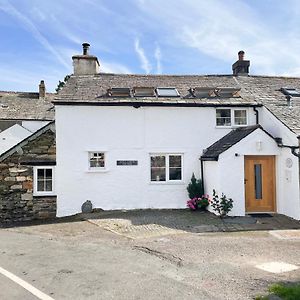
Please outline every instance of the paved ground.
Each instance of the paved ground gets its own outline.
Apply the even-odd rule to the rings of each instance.
[[[87,221],[64,222],[42,225],[23,226],[0,229],[0,267],[14,274],[53,299],[200,299],[252,299],[255,295],[265,292],[269,284],[280,281],[300,282],[300,230],[282,230],[269,231],[196,233],[194,227],[205,225],[194,220],[189,225],[184,222],[185,217],[178,213],[172,214],[165,212],[158,218],[147,212],[143,214],[135,212],[125,213],[101,213],[101,219],[97,215],[89,216]],[[36,297],[13,281],[0,274],[0,299],[47,299]],[[202,218],[207,218],[212,222],[206,226],[217,225],[219,221],[209,214],[204,214]],[[285,218],[286,222],[291,222],[295,228],[298,223]]]

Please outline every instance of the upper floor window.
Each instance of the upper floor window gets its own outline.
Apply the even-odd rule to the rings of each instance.
[[[52,166],[41,166],[37,167],[34,167],[34,195],[38,196],[41,195],[46,195],[44,196],[50,195],[54,195],[54,169],[56,169]]]
[[[89,165],[90,169],[99,168],[104,169],[105,167],[105,153],[103,152],[89,152]]]
[[[216,109],[216,126],[244,126],[248,124],[247,115],[247,110],[245,109]]]
[[[216,125],[219,126],[231,126],[231,109],[217,109],[216,112]]]
[[[152,182],[156,181],[157,182],[159,181],[164,182],[181,181],[182,179],[182,155],[180,154],[154,154],[150,156],[151,164],[151,180]]]

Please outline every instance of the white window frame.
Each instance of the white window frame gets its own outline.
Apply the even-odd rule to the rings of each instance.
[[[235,127],[240,127],[247,126],[248,124],[248,110],[243,108],[235,108],[237,109],[232,109],[232,126]],[[246,113],[246,124],[236,124],[235,121],[235,111],[245,111]]]
[[[95,172],[95,173],[99,172],[99,173],[103,172],[107,172],[108,171],[107,164],[107,151],[99,150],[95,150],[93,151],[87,151],[87,165],[88,167],[87,172],[91,172],[91,173]],[[90,164],[90,160],[92,152],[93,153],[103,153],[104,155],[104,167],[91,167]]]
[[[174,184],[178,183],[180,184],[184,182],[183,180],[183,176],[184,172],[183,173],[184,163],[184,157],[183,153],[150,153],[149,157],[149,161],[150,165],[149,164],[150,170],[149,169],[150,179],[150,183],[153,184]],[[166,158],[166,167],[165,165],[166,173],[166,180],[164,181],[152,181],[151,178],[151,157],[153,157],[154,156],[165,156]],[[170,180],[169,177],[169,168],[170,170],[169,163],[169,157],[172,156],[180,156],[181,158],[181,179],[179,180]]]
[[[52,196],[56,195],[55,192],[55,166],[34,166],[33,169],[33,196]],[[45,169],[51,169],[52,171],[52,191],[39,191],[37,190],[38,186],[38,178],[37,174],[40,169],[44,170]]]
[[[248,109],[244,108],[231,108],[223,107],[219,107],[215,109],[215,123],[216,128],[230,128],[239,127],[248,126],[249,122],[249,120]],[[231,120],[230,125],[217,125],[217,110],[230,110],[230,116]],[[246,124],[236,124],[235,121],[234,112],[236,111],[246,111]]]

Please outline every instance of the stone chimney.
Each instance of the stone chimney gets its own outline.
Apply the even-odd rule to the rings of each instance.
[[[244,60],[245,51],[239,51],[238,54],[238,60],[232,65],[233,75],[238,76],[248,76],[249,72],[250,61],[248,60]]]
[[[81,55],[76,55],[72,57],[74,70],[74,75],[93,75],[99,73],[99,67],[100,65],[98,60],[96,56],[93,56],[89,54],[89,50],[90,44],[86,43],[82,43],[83,49],[83,54]]]
[[[44,80],[41,80],[40,84],[39,85],[39,99],[44,99],[46,95],[46,89],[45,85]]]

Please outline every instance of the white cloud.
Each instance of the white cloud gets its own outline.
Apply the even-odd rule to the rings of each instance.
[[[162,59],[161,54],[161,50],[158,44],[155,49],[154,55],[156,60],[157,75],[158,74],[162,74],[162,70],[161,57]]]
[[[28,30],[32,35],[42,46],[56,57],[61,64],[67,68],[69,68],[69,64],[63,58],[60,54],[49,42],[41,33],[31,20],[19,11],[16,8],[6,1],[0,5],[0,10],[1,10],[12,16],[21,22],[26,30]]]
[[[150,63],[145,54],[145,53],[144,49],[140,46],[140,43],[138,38],[136,38],[134,45],[135,46],[135,50],[138,56],[141,63],[141,68],[147,73],[145,74],[149,74],[152,68],[151,64]]]
[[[237,58],[237,52],[243,49],[246,53],[246,58],[251,59],[255,72],[265,74],[279,74],[284,72],[281,70],[295,69],[294,66],[300,66],[300,55],[299,26],[290,26],[287,32],[280,33],[279,29],[266,22],[255,6],[248,2],[237,0],[230,0],[226,1],[220,0],[201,1],[185,0],[175,2],[168,0],[159,2],[157,1],[149,1],[146,6],[140,1],[137,2],[141,10],[145,13],[148,20],[157,24],[167,32],[168,42],[178,47],[178,46],[197,49],[200,53],[230,64],[234,62]]]

